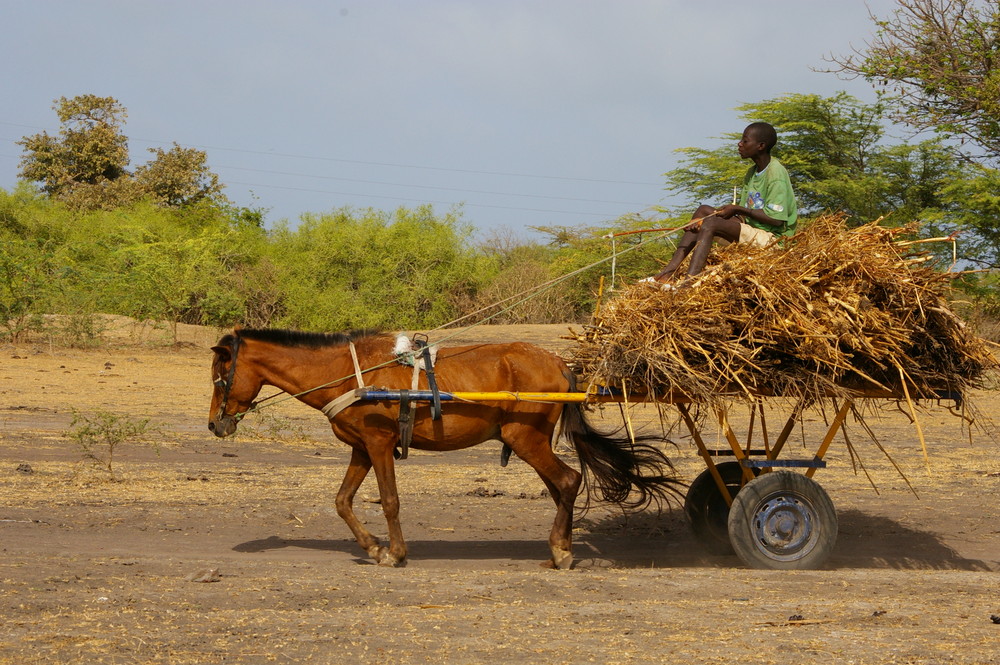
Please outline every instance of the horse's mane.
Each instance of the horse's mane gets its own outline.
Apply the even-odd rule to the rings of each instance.
[[[384,334],[380,331],[370,330],[353,330],[337,333],[319,333],[282,329],[259,329],[246,328],[237,330],[235,334],[241,338],[272,343],[287,346],[318,348],[341,345],[367,337]]]

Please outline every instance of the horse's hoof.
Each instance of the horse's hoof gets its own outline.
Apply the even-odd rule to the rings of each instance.
[[[402,561],[392,554],[390,553],[388,549],[384,549],[381,556],[377,561],[378,565],[388,567],[398,567],[402,565]]]
[[[375,563],[381,566],[392,567],[396,567],[401,565],[401,560],[394,555],[390,553],[390,548],[376,545],[369,548],[367,553],[371,556]]]
[[[572,554],[569,550],[553,549],[553,560],[552,558],[553,568],[561,570],[566,570],[572,568],[573,558]]]

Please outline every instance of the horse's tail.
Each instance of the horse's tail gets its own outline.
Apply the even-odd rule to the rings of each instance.
[[[644,509],[654,502],[658,508],[674,499],[682,498],[683,482],[678,478],[671,462],[662,451],[648,443],[654,437],[637,437],[634,441],[628,436],[617,436],[596,431],[585,419],[582,407],[578,404],[566,404],[562,413],[562,435],[572,442],[579,458],[586,495],[587,506],[594,493],[603,501],[620,505],[623,509],[632,511]]]

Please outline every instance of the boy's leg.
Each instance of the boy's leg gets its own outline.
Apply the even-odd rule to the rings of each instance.
[[[675,252],[665,267],[658,274],[654,276],[655,280],[662,281],[673,277],[678,271],[681,264],[698,242],[700,230],[686,230],[678,244]],[[701,205],[695,211],[692,218],[693,220],[702,219],[713,214],[715,208],[707,205]]]
[[[698,240],[699,235],[698,231],[686,230],[677,246],[673,255],[661,272],[654,276],[654,280],[663,281],[672,277],[676,274],[681,264],[694,247]]]
[[[698,275],[704,268],[715,237],[720,237],[732,243],[739,243],[741,223],[738,218],[728,219],[713,216],[707,218],[702,222],[687,273],[689,276]]]

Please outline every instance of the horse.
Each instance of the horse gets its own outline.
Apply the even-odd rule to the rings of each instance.
[[[270,385],[321,411],[326,408],[335,438],[351,447],[350,462],[336,497],[336,508],[362,549],[380,566],[405,565],[407,550],[400,525],[394,454],[400,442],[400,403],[351,402],[354,390],[365,385],[402,389],[410,389],[414,370],[396,361],[393,335],[378,332],[310,333],[289,330],[236,328],[212,347],[213,392],[208,427],[219,438],[235,433],[239,420],[256,406],[254,401],[264,385]],[[586,422],[581,405],[519,401],[489,402],[448,401],[441,405],[441,418],[434,418],[429,404],[417,405],[412,411],[412,449],[450,452],[498,439],[538,473],[557,508],[548,543],[552,557],[544,565],[561,570],[572,567],[571,535],[574,511],[582,482],[588,506],[592,496],[633,511],[674,499],[679,483],[669,458],[649,442],[597,432]],[[560,357],[533,344],[517,342],[438,348],[433,371],[441,391],[567,392],[576,390],[576,377]],[[353,510],[354,496],[371,469],[375,471],[381,505],[388,527],[387,548],[363,526]],[[572,442],[579,459],[580,472],[567,464],[553,452],[557,422],[561,422],[561,435]],[[339,399],[347,401],[335,410],[327,408]],[[427,377],[421,372],[421,387],[427,388]]]

